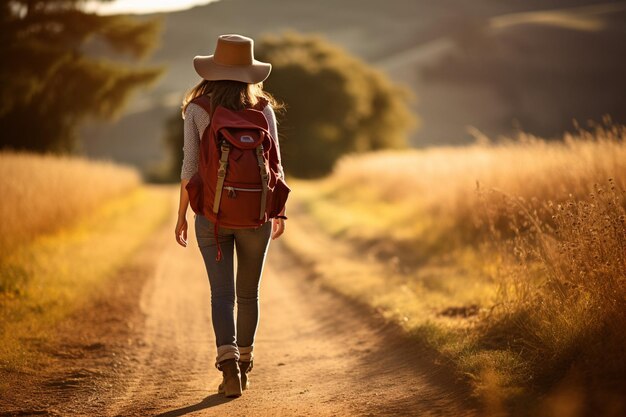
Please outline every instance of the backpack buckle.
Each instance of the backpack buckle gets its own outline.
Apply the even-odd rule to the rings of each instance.
[[[226,161],[221,161],[220,159],[219,164],[220,164],[218,169],[217,176],[220,177],[225,177],[228,164],[228,162]]]

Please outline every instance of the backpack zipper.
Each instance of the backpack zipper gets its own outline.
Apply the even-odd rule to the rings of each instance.
[[[257,192],[263,191],[262,190],[262,188],[246,188],[227,186],[225,186],[222,188],[228,191],[228,196],[232,198],[236,198],[236,191]]]

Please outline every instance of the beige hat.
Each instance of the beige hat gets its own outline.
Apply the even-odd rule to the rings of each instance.
[[[237,34],[225,34],[218,37],[217,44],[214,55],[194,57],[193,63],[196,71],[203,79],[210,80],[234,80],[249,83],[258,83],[265,80],[271,72],[272,64],[263,62],[254,59],[253,47],[254,43],[253,39]]]

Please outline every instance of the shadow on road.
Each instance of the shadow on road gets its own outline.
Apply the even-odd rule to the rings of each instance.
[[[186,406],[165,412],[157,415],[156,417],[176,417],[183,416],[187,414],[209,408],[232,401],[237,398],[229,398],[225,397],[221,394],[215,393],[205,398],[200,402],[192,405]]]

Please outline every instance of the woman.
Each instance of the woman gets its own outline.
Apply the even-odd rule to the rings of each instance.
[[[279,215],[256,228],[231,229],[219,225],[217,235],[214,234],[214,223],[203,215],[195,215],[195,229],[199,247],[207,270],[211,291],[212,319],[216,339],[217,351],[215,365],[223,374],[223,380],[217,390],[229,397],[238,397],[249,385],[247,374],[252,368],[254,341],[259,319],[259,286],[266,254],[270,239],[276,239],[284,232],[285,208]],[[275,110],[283,107],[268,93],[263,91],[262,83],[270,74],[271,64],[258,61],[253,57],[253,40],[243,36],[230,34],[219,36],[214,55],[194,57],[194,68],[203,80],[188,92],[183,102],[184,140],[178,220],[175,231],[177,243],[187,247],[187,227],[186,213],[189,205],[189,195],[186,187],[190,179],[198,170],[200,140],[212,117],[204,108],[191,101],[203,95],[209,96],[211,112],[219,105],[232,110],[242,110],[268,103],[262,110],[269,124],[269,130],[279,153]],[[237,252],[237,274],[235,287],[233,256],[235,248]],[[235,294],[238,308],[236,323],[234,317]],[[279,176],[285,177],[279,162]],[[219,249],[221,261],[216,261],[216,254]]]

